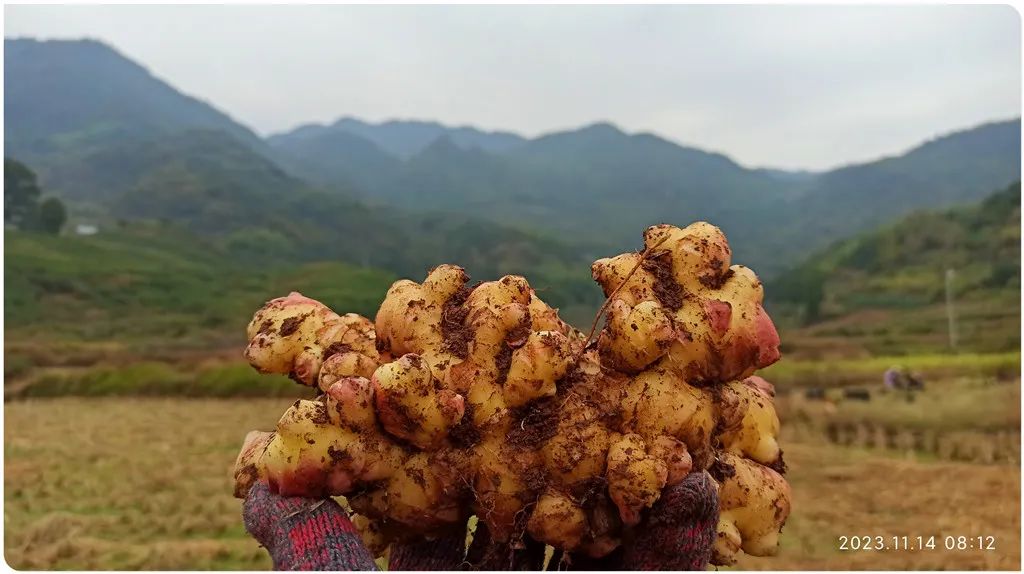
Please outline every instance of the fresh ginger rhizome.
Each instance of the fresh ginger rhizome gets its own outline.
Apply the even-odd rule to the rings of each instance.
[[[286,374],[323,392],[316,400],[299,400],[283,414],[274,432],[250,432],[236,463],[236,496],[242,496],[260,479],[282,494],[313,497],[346,496],[368,546],[379,554],[394,540],[461,524],[474,514],[496,540],[527,536],[555,547],[600,558],[618,547],[624,531],[636,525],[664,488],[695,472],[709,472],[718,485],[721,512],[712,563],[732,564],[740,550],[758,556],[775,554],[779,532],[790,511],[790,493],[777,440],[779,427],[771,385],[753,373],[779,359],[777,330],[764,310],[762,285],[750,268],[730,264],[731,251],[720,229],[700,221],[682,229],[668,225],[651,226],[644,234],[645,250],[595,261],[591,272],[606,294],[606,322],[594,340],[563,322],[522,277],[510,276],[472,286],[462,268],[444,264],[432,270],[421,284],[402,279],[390,287],[373,322],[354,314],[339,315],[320,303],[296,293],[266,303],[248,326],[247,360],[261,372]]]

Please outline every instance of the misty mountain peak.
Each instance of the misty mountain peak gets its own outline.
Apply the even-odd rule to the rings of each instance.
[[[629,134],[626,133],[613,123],[605,121],[600,121],[582,127],[574,131],[582,135],[611,137],[629,137]]]
[[[107,44],[92,39],[64,40],[5,39],[5,134],[9,151],[31,161],[34,154],[72,140],[82,145],[98,144],[104,140],[129,137],[146,137],[189,129],[204,128],[221,130],[257,149],[265,149],[265,143],[249,129],[235,122],[226,114],[199,100],[184,94],[151,74],[147,69],[121,54]]]

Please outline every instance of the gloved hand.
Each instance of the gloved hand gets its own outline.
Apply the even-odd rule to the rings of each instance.
[[[666,488],[638,526],[633,529],[631,538],[625,539],[620,547],[610,555],[600,559],[570,555],[567,566],[571,570],[706,570],[711,556],[719,514],[717,490],[707,472],[696,472],[689,475],[679,484]]]
[[[377,570],[373,556],[364,545],[345,511],[332,499],[317,500],[299,497],[286,497],[271,493],[267,485],[258,480],[250,490],[243,504],[243,518],[246,529],[270,554],[275,570]]]
[[[550,569],[595,570],[706,570],[714,540],[719,508],[715,488],[706,472],[692,473],[679,484],[666,489],[623,545],[609,556],[599,559],[557,552],[549,565]],[[247,531],[268,550],[277,570],[376,570],[372,555],[362,544],[344,509],[331,499],[319,500],[274,495],[262,482],[252,487],[243,507],[243,516]],[[543,564],[544,545],[528,539],[517,545],[492,541],[485,526],[479,523],[469,548],[465,550],[465,532],[451,533],[436,539],[406,544],[393,544],[389,554],[388,570],[540,570]]]

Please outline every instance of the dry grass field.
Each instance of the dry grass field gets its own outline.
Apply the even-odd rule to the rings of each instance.
[[[230,467],[246,430],[270,427],[290,401],[286,399],[195,399],[65,398],[5,402],[5,558],[16,569],[267,569],[271,564],[260,547],[246,536],[240,520],[240,502],[230,496]],[[795,509],[784,532],[780,556],[773,559],[745,559],[739,566],[748,569],[1020,569],[1020,474],[1018,465],[920,461],[891,453],[837,446],[801,434],[785,443]],[[996,550],[951,551],[940,549],[920,552],[841,551],[836,548],[839,535],[928,536],[995,536]]]
[[[1017,465],[989,465],[945,462],[921,462],[898,455],[830,445],[824,442],[804,443],[788,441],[785,450],[793,496],[793,512],[783,532],[780,555],[773,559],[745,558],[738,566],[744,569],[815,570],[851,569],[856,570],[965,570],[980,569],[1019,570],[1021,533],[1020,514],[1020,471]],[[936,536],[939,549],[920,551],[839,551],[838,538],[842,536],[884,536],[887,542],[894,536]],[[946,536],[995,536],[995,550],[945,551],[942,540]]]
[[[5,404],[5,556],[10,566],[20,569],[262,569],[271,566],[264,552],[246,534],[240,520],[240,502],[230,495],[230,468],[246,429],[274,424],[274,414],[283,411],[291,401],[285,399],[246,400],[122,399],[42,399]]]

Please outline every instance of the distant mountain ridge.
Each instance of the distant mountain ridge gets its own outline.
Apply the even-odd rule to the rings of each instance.
[[[296,173],[301,173],[311,181],[320,185],[329,186],[343,185],[364,188],[373,185],[382,173],[389,173],[401,168],[402,160],[384,151],[375,143],[360,136],[344,131],[308,126],[284,136],[273,136],[268,141],[275,149],[275,156],[280,163]]]
[[[376,123],[367,122],[351,117],[344,117],[329,125],[308,124],[287,132],[269,136],[267,141],[276,147],[286,146],[293,142],[309,139],[314,139],[339,132],[358,136],[374,144],[383,152],[401,159],[407,159],[419,153],[439,138],[447,137],[457,146],[464,149],[478,148],[487,152],[500,153],[521,145],[527,139],[510,132],[480,130],[472,126],[450,127],[437,122],[416,120],[392,120]]]
[[[598,211],[597,217],[617,217],[623,224],[602,230],[619,249],[636,242],[641,230],[652,223],[648,207],[657,202],[682,200],[691,206],[701,202],[706,209],[691,209],[688,218],[717,218],[730,202],[770,202],[774,193],[785,196],[785,185],[778,178],[761,176],[743,168],[724,155],[683,147],[651,134],[626,134],[610,123],[599,123],[568,131],[558,132],[527,140],[498,153],[459,144],[455,136],[445,133],[404,161],[394,155],[387,171],[364,170],[365,163],[352,169],[347,178],[340,172],[338,181],[359,181],[366,198],[388,204],[400,204],[414,209],[466,213],[480,217],[497,218],[575,238],[578,244],[590,242],[593,218],[573,215]],[[298,160],[322,159],[319,167],[309,166],[318,175],[347,162],[324,152],[326,147],[311,143],[326,133],[313,136],[304,128],[303,143],[282,137],[269,140],[278,151]],[[355,142],[346,136],[346,144],[355,147]]]
[[[93,40],[64,40],[4,39],[5,105],[5,134],[10,152],[44,152],[48,149],[74,145],[78,139],[104,136],[133,137],[182,128],[201,128],[222,130],[256,149],[266,145],[253,131],[235,121],[225,113],[198,99],[182,94],[106,44]]]
[[[817,210],[825,206],[838,207],[843,216],[834,223],[849,225],[859,217],[871,225],[882,219],[870,210],[851,212],[845,208],[854,208],[867,203],[877,204],[887,210],[905,210],[970,202],[986,197],[993,188],[1004,187],[1020,177],[1021,126],[1020,119],[988,123],[934,138],[900,155],[888,157],[871,162],[841,167],[818,175],[813,180],[815,192],[807,195],[803,205],[808,209]],[[926,187],[927,197],[898,192],[902,189]]]
[[[614,251],[634,246],[640,229],[661,222],[685,223],[700,219],[712,221],[727,231],[741,262],[753,265],[766,274],[778,272],[829,241],[890,221],[916,209],[941,207],[973,201],[1020,178],[1020,119],[986,124],[937,137],[900,155],[819,173],[743,167],[727,156],[677,144],[650,133],[629,134],[606,122],[528,139],[499,152],[459,144],[444,132],[415,154],[403,159],[349,130],[321,131],[318,137],[303,137],[301,144],[284,134],[269,141],[281,154],[304,160],[306,173],[317,174],[318,182],[352,182],[368,200],[416,209],[464,213],[529,228],[541,228],[586,245],[605,245]],[[319,137],[344,132],[348,149],[374,147],[369,162],[353,151],[334,153]]]
[[[730,238],[736,262],[753,266],[765,277],[782,271],[813,251],[836,240],[894,220],[916,209],[937,208],[973,201],[1020,178],[1020,119],[997,122],[939,137],[901,155],[821,173],[746,168],[725,155],[680,145],[650,133],[629,134],[606,122],[527,139],[512,133],[448,127],[435,122],[395,120],[376,124],[345,117],[329,125],[310,125],[263,140],[212,106],[180,93],[109,47],[94,41],[5,40],[8,152],[39,170],[44,187],[79,203],[110,203],[129,193],[139,211],[159,218],[158,208],[184,213],[173,201],[174,192],[188,198],[188,186],[151,185],[167,174],[205,173],[203,187],[217,181],[215,204],[230,212],[235,201],[239,212],[271,210],[295,190],[312,184],[341,198],[356,211],[372,204],[386,222],[388,212],[419,211],[427,220],[464,219],[480,227],[513,227],[520,238],[552,236],[570,244],[574,257],[584,261],[638,247],[643,228],[664,221],[681,225],[703,219],[721,226]],[[190,152],[187,138],[195,138],[205,157]],[[250,177],[255,173],[275,171],[283,176]],[[216,141],[211,132],[222,132],[228,139]],[[162,190],[148,199],[144,189]]]
[[[109,188],[110,182],[125,179],[111,161],[116,154],[131,153],[135,146],[146,147],[150,140],[189,130],[218,130],[265,156],[273,154],[271,148],[254,132],[207,103],[179,92],[106,44],[93,40],[63,40],[5,39],[5,154],[23,159],[39,172],[43,184],[67,198],[90,201],[123,191]]]

